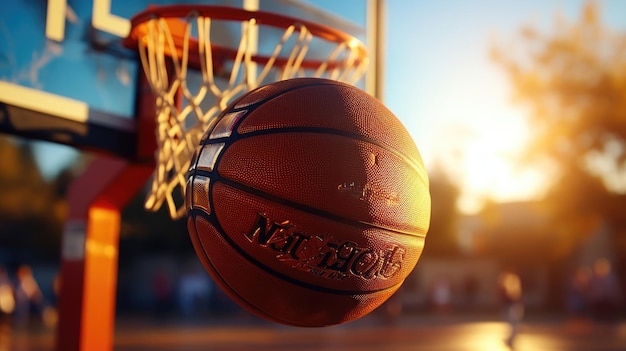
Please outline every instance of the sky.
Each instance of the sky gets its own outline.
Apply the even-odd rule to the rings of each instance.
[[[529,24],[549,30],[557,11],[564,14],[567,19],[574,20],[579,15],[583,0],[426,0],[419,1],[386,0],[385,56],[383,101],[405,125],[415,140],[429,172],[440,166],[461,188],[459,207],[462,212],[470,214],[479,210],[484,200],[490,198],[496,201],[513,201],[534,199],[541,195],[547,185],[545,172],[541,170],[516,167],[514,160],[532,136],[527,130],[525,110],[511,103],[509,86],[503,71],[489,59],[489,49],[494,40],[501,42],[511,39],[522,25]],[[72,161],[77,151],[65,146],[36,142],[35,148],[42,151],[37,156],[46,174],[52,177],[58,169]],[[600,0],[603,21],[613,29],[626,31],[626,1],[618,0]],[[333,3],[349,6],[352,0]]]
[[[570,21],[577,19],[584,1],[580,0],[477,0],[417,1],[387,0],[387,30],[384,102],[403,122],[413,137],[429,170],[441,167],[462,188],[458,206],[462,212],[469,214],[479,211],[485,199],[489,198],[499,202],[531,200],[539,197],[546,190],[548,177],[544,170],[516,166],[515,158],[533,135],[529,134],[524,108],[512,104],[510,88],[503,70],[490,61],[489,49],[493,42],[507,43],[522,25],[529,24],[549,31],[557,12],[562,13]],[[603,21],[611,28],[626,31],[626,1],[600,1]]]

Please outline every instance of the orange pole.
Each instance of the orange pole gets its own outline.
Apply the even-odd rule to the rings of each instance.
[[[113,344],[115,309],[115,301],[117,282],[117,271],[120,218],[121,218],[119,209],[106,203],[98,202],[91,205],[88,216],[88,225],[85,244],[84,279],[83,287],[84,291],[81,318],[81,331],[80,350],[113,350]]]
[[[121,220],[120,210],[129,202],[152,174],[153,165],[135,165],[123,160],[101,156],[93,161],[85,172],[72,183],[68,191],[69,213],[63,235],[61,269],[61,286],[59,298],[59,321],[56,338],[56,351],[109,351],[113,349],[114,324],[115,320],[115,296],[117,284],[117,271],[119,240],[119,232]]]

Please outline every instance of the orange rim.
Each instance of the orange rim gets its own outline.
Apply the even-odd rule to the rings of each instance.
[[[190,16],[203,17],[228,21],[243,22],[255,19],[258,25],[263,25],[285,29],[294,24],[303,25],[313,35],[329,42],[346,43],[351,48],[357,51],[359,60],[355,63],[359,63],[367,57],[367,50],[364,44],[353,36],[331,27],[274,13],[263,11],[250,11],[238,8],[222,6],[194,5],[172,5],[168,6],[153,6],[131,18],[131,31],[129,35],[124,41],[124,45],[130,48],[137,48],[139,42],[148,43],[147,35],[149,31],[148,24],[151,19],[165,19],[172,33],[172,38],[181,55],[184,39],[184,24],[182,27],[180,20]],[[214,60],[233,60],[237,54],[237,49],[212,45]],[[199,67],[198,42],[195,38],[189,38],[189,64],[194,67]],[[316,68],[325,62],[320,60],[305,60],[301,63],[303,68]],[[266,64],[271,58],[267,56],[254,54],[250,58],[259,64]],[[349,63],[342,61],[326,62],[329,70],[347,65]],[[287,64],[287,58],[278,57],[275,61],[274,65],[283,66]],[[170,56],[173,54],[166,49],[166,53]],[[299,31],[298,26],[294,30]]]

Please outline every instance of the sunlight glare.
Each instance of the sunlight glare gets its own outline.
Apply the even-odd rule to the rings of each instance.
[[[522,115],[509,106],[495,106],[490,117],[482,115],[442,127],[443,131],[439,139],[437,155],[446,170],[462,190],[458,202],[459,209],[462,213],[471,214],[478,212],[486,200],[501,202],[522,201],[535,199],[545,192],[549,184],[548,171],[527,165],[521,165],[519,159],[531,136],[528,128]]]
[[[522,129],[512,128],[506,133],[486,133],[481,137],[467,143],[460,157],[460,169],[461,175],[459,181],[465,191],[464,191],[459,200],[459,209],[465,213],[474,213],[480,210],[484,201],[488,199],[498,202],[529,200],[536,197],[546,189],[546,176],[541,170],[529,167],[518,166],[516,160],[523,146],[522,139],[524,133]]]
[[[478,212],[487,199],[497,202],[526,201],[538,198],[547,188],[550,177],[544,169],[534,168],[520,163],[520,157],[532,137],[528,124],[526,112],[510,100],[511,88],[506,76],[484,54],[488,49],[487,41],[482,41],[483,49],[477,54],[463,56],[463,65],[445,64],[446,74],[427,81],[427,88],[418,97],[424,97],[415,107],[400,114],[419,146],[428,170],[438,165],[460,188],[458,207],[462,213],[471,214]],[[413,116],[426,116],[423,118],[410,118]]]

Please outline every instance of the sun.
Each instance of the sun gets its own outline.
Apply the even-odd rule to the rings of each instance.
[[[546,189],[549,178],[543,169],[520,163],[519,159],[524,147],[523,141],[528,131],[512,125],[507,128],[485,131],[462,145],[462,150],[458,157],[458,167],[455,167],[456,178],[461,188],[461,193],[458,204],[460,211],[464,213],[474,213],[479,211],[486,200],[497,202],[526,201],[538,198]]]
[[[413,126],[413,130],[427,130],[431,133],[418,135],[415,140],[420,140],[425,163],[428,169],[439,167],[458,185],[460,191],[458,206],[461,213],[470,214],[478,212],[486,201],[502,202],[525,201],[537,199],[544,194],[550,183],[552,173],[543,165],[532,165],[521,162],[522,154],[532,141],[532,128],[524,111],[507,100],[505,91],[501,82],[483,79],[476,92],[469,94],[465,91],[455,89],[454,85],[445,92],[449,100],[446,104],[433,105],[428,114],[436,117],[429,119],[426,129]]]
[[[432,146],[433,152],[430,161],[439,165],[458,186],[460,191],[458,206],[461,213],[472,214],[480,211],[485,201],[502,202],[525,201],[537,199],[543,195],[550,184],[551,172],[543,165],[532,165],[521,162],[521,156],[532,140],[532,130],[525,115],[517,107],[502,103],[492,103],[488,109],[481,108],[468,102],[465,106],[465,113],[457,115],[465,117],[453,119],[432,127],[438,131]],[[498,100],[491,98],[492,102]]]
[[[434,39],[429,44],[437,50],[430,51],[418,50],[407,57],[417,57],[421,61],[406,66],[389,68],[398,76],[408,80],[415,77],[411,82],[411,89],[400,89],[394,85],[389,87],[390,93],[386,95],[389,104],[402,120],[418,145],[428,170],[440,167],[459,186],[460,194],[458,205],[461,212],[469,214],[478,212],[487,199],[497,202],[525,201],[537,199],[543,195],[554,177],[545,169],[546,165],[533,166],[521,163],[519,159],[532,140],[532,128],[529,124],[528,110],[512,101],[513,91],[509,77],[491,59],[489,55],[491,44],[489,28],[476,28],[470,32],[456,32],[450,41],[442,42]]]

